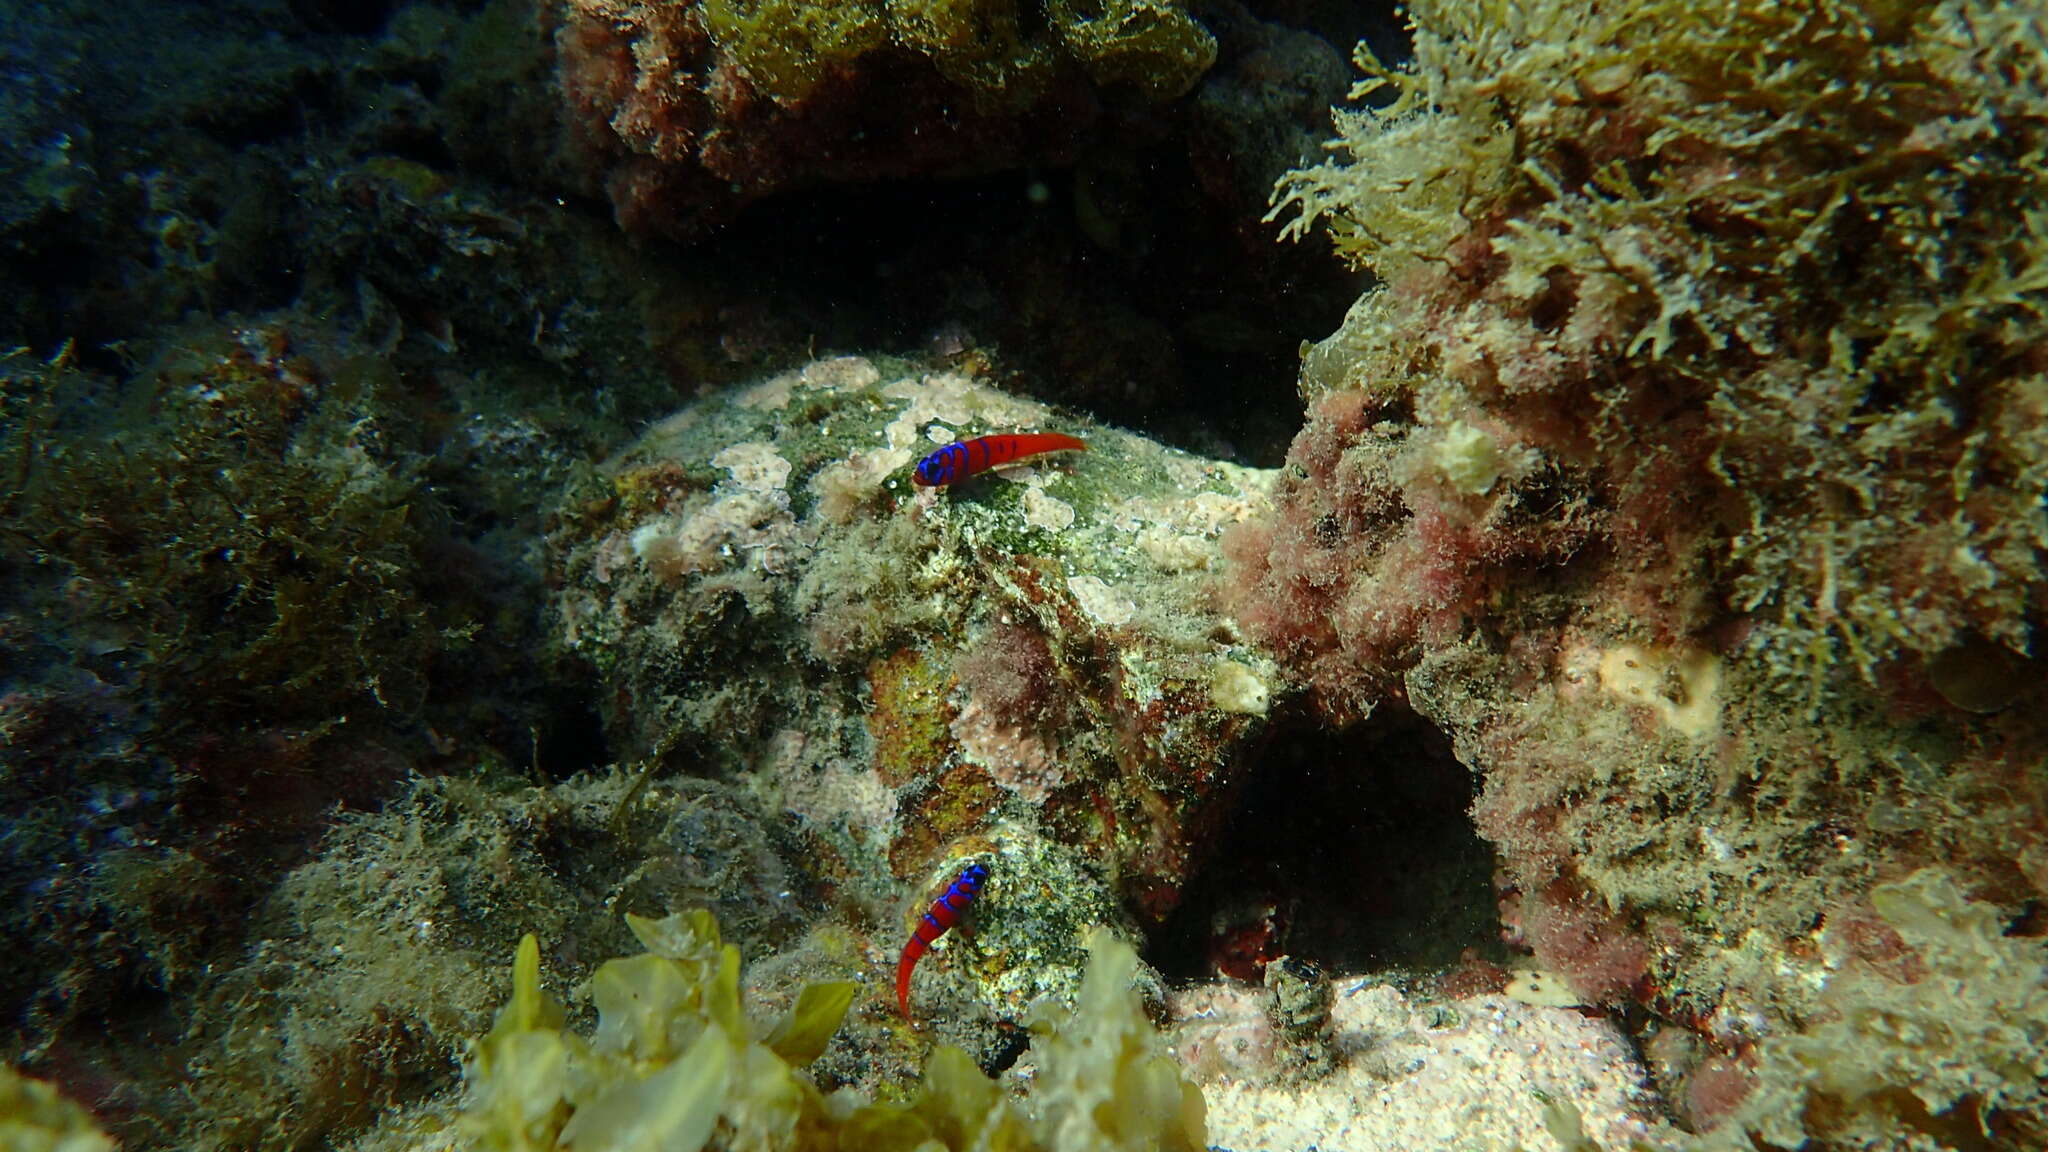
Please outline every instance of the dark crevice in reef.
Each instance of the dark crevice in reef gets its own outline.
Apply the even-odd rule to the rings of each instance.
[[[591,693],[579,686],[558,690],[543,715],[543,722],[532,728],[531,770],[537,779],[564,780],[581,773],[598,771],[615,760],[599,711]]]
[[[1190,882],[1183,903],[1156,936],[1149,958],[1170,981],[1200,979],[1222,974],[1256,982],[1264,962],[1285,954],[1312,961],[1331,973],[1444,970],[1455,965],[1466,948],[1501,959],[1490,847],[1476,835],[1467,816],[1475,782],[1435,726],[1406,709],[1386,705],[1368,720],[1338,734],[1302,722],[1280,724],[1253,768],[1205,866]]]

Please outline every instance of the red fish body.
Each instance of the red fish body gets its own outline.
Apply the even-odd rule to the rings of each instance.
[[[897,970],[896,987],[901,1012],[906,1020],[910,1019],[909,990],[911,976],[917,962],[940,936],[959,922],[961,913],[979,894],[988,877],[988,871],[982,864],[970,864],[923,915],[903,949]]]
[[[923,458],[914,469],[913,482],[919,487],[939,487],[956,483],[993,468],[1027,457],[1062,451],[1086,451],[1086,443],[1074,437],[1055,433],[989,435],[951,443]]]

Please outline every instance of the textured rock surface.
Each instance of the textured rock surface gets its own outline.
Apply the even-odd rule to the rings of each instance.
[[[736,773],[798,820],[816,871],[891,935],[972,857],[994,874],[977,910],[980,994],[1008,1014],[1078,973],[1078,931],[1092,920],[1162,917],[1174,904],[1204,828],[1267,709],[1271,664],[1238,641],[1210,602],[1220,534],[1262,506],[1263,473],[1187,456],[998,391],[964,375],[847,356],[705,398],[658,424],[567,501],[554,539],[561,584],[552,612],[561,651],[597,671],[603,716],[616,744],[654,770]],[[907,471],[916,458],[955,438],[1010,430],[1078,433],[1091,450],[987,474],[947,490],[913,489]]]
[[[1475,1147],[1549,1147],[1555,1107],[1566,1105],[1598,1148],[1678,1148],[1684,1137],[1658,1115],[1658,1103],[1624,1036],[1611,1024],[1564,1008],[1532,1006],[1497,994],[1435,1002],[1416,1001],[1389,984],[1341,978],[1333,1019],[1337,1065],[1327,1074],[1304,1083],[1272,1080],[1264,1006],[1258,991],[1230,986],[1176,993],[1173,1037],[1178,1055],[1205,1076],[1211,1144],[1231,1152],[1393,1152],[1456,1152]]]
[[[1887,1100],[1876,1076],[1845,1083],[1787,1058],[1846,1025],[1877,1051],[1967,1067],[1939,1109],[1980,1108],[2017,1134],[2039,1131],[2042,1096],[1968,1041],[2033,997],[1984,952],[1985,1000],[1957,1002],[1953,1030],[1932,1036],[1838,1004],[1823,989],[1870,979],[1900,1000],[1942,946],[1903,944],[1885,885],[1932,863],[2030,937],[2048,884],[2039,644],[2048,540],[2040,414],[2042,232],[1954,205],[2032,202],[2048,137],[2048,71],[2013,45],[2040,35],[2040,15],[1987,4],[1819,7],[1787,24],[1774,6],[1737,4],[1706,22],[1680,5],[1649,5],[1671,19],[1557,4],[1418,5],[1415,61],[1396,71],[1359,57],[1392,104],[1340,115],[1339,157],[1283,180],[1280,201],[1383,280],[1303,362],[1309,413],[1275,493],[1277,512],[1232,536],[1236,612],[1329,718],[1346,722],[1401,703],[1441,726],[1482,781],[1472,818],[1499,853],[1503,931],[1587,1001],[1649,1013],[1641,1033],[1672,1051],[1661,1086],[1696,1127],[1725,1122],[1750,1082],[1767,1088],[1719,1137],[1760,1130],[1774,1143],[1939,1140],[1947,1120]]]
[[[628,230],[689,237],[751,200],[781,189],[819,184],[968,174],[1016,164],[1070,161],[1084,132],[1104,113],[1104,97],[1135,94],[1147,102],[1185,93],[1216,58],[1216,40],[1174,0],[1121,0],[1090,6],[1053,3],[1036,12],[1007,0],[873,4],[858,0],[568,0],[560,5],[556,44],[567,117],[582,169],[609,197]]]

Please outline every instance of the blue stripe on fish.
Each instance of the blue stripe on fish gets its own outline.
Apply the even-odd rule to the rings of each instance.
[[[988,877],[987,867],[978,863],[967,866],[936,902],[925,912],[902,952],[897,973],[897,990],[900,1008],[906,1020],[910,1016],[908,999],[910,976],[917,962],[944,932],[959,922],[961,912],[980,892]]]

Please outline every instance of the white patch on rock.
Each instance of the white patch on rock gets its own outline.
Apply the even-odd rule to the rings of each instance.
[[[1717,656],[1701,649],[1668,649],[1624,644],[1603,651],[1598,664],[1599,685],[1613,696],[1650,708],[1666,726],[1690,738],[1699,738],[1712,730],[1719,718],[1721,663]]]
[[[1051,532],[1059,532],[1071,527],[1075,520],[1075,512],[1071,505],[1049,495],[1040,487],[1033,486],[1025,492],[1022,500],[1023,520],[1032,527]]]
[[[735,398],[735,403],[740,407],[754,411],[778,411],[786,407],[790,400],[797,377],[791,373],[782,373],[744,389]]]
[[[785,574],[802,546],[787,510],[786,494],[745,491],[722,496],[697,506],[690,515],[657,518],[640,525],[630,536],[630,548],[657,579],[672,584],[699,573],[749,567],[774,575]]]
[[[1585,998],[1574,993],[1563,977],[1551,971],[1535,968],[1522,968],[1514,971],[1502,993],[1509,998],[1524,1004],[1540,1007],[1579,1007],[1586,1003]]]
[[[742,490],[761,493],[780,492],[785,486],[791,470],[791,464],[779,454],[772,445],[765,442],[753,441],[728,446],[712,458],[711,465],[728,470],[732,482]]]
[[[876,451],[859,453],[821,469],[811,479],[810,488],[817,497],[816,512],[828,522],[842,525],[852,521],[890,478],[906,467],[911,459],[910,452],[885,448]]]
[[[815,389],[838,392],[859,390],[871,387],[880,380],[879,370],[866,357],[844,356],[811,362],[801,370],[803,384]]]
[[[1098,625],[1116,627],[1128,623],[1136,614],[1135,603],[1101,579],[1091,576],[1072,576],[1067,579],[1068,590],[1082,611]]]
[[[1211,673],[1211,698],[1217,708],[1226,712],[1248,715],[1263,716],[1267,714],[1270,704],[1270,690],[1264,679],[1252,669],[1234,660],[1220,659]]]
[[[958,373],[943,372],[894,381],[881,389],[883,396],[908,401],[904,409],[884,430],[891,447],[909,449],[917,445],[935,422],[956,436],[963,427],[977,429],[973,434],[1003,430],[1036,428],[1048,421],[1051,412],[1044,405],[1010,396]]]
[[[1209,569],[1221,553],[1214,542],[1201,536],[1179,532],[1163,525],[1153,524],[1140,530],[1136,539],[1138,547],[1156,567],[1166,572],[1198,571]]]
[[[1441,431],[1434,449],[1434,461],[1454,489],[1472,495],[1484,495],[1500,477],[1505,467],[1503,456],[1494,437],[1459,419]]]

